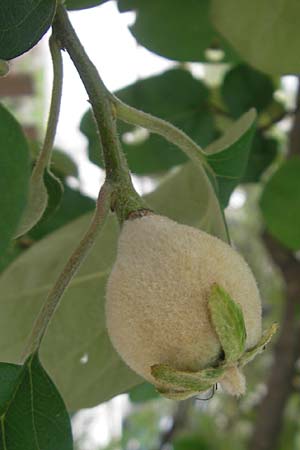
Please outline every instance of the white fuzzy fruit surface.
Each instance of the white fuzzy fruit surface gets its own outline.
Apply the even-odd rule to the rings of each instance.
[[[174,369],[194,371],[208,366],[219,358],[221,351],[220,343],[211,323],[207,304],[212,284],[217,283],[229,293],[234,301],[240,305],[243,311],[247,334],[246,348],[252,348],[261,337],[261,304],[256,282],[247,264],[234,249],[217,238],[197,229],[177,223],[165,217],[154,215],[149,215],[142,218],[127,221],[123,226],[119,240],[117,258],[111,273],[107,287],[106,316],[108,332],[114,347],[129,367],[149,381],[154,382],[149,369],[154,364],[170,364]]]

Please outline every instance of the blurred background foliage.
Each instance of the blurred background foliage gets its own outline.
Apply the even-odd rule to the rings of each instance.
[[[219,200],[225,211],[232,243],[243,255],[255,274],[262,298],[265,325],[277,320],[282,326],[274,349],[270,349],[247,367],[248,390],[245,396],[238,399],[227,396],[218,390],[210,395],[178,403],[160,398],[151,385],[134,379],[130,386],[136,384],[126,397],[126,407],[123,413],[121,433],[106,446],[104,450],[244,450],[298,450],[300,446],[300,342],[299,319],[300,281],[300,129],[299,94],[295,92],[292,101],[285,95],[283,75],[290,74],[296,78],[300,72],[299,59],[295,58],[300,48],[299,18],[300,6],[296,0],[275,1],[211,0],[152,0],[117,0],[120,13],[131,11],[136,13],[135,22],[129,29],[139,45],[174,62],[173,68],[160,74],[140,80],[114,93],[123,101],[132,106],[167,120],[184,131],[208,152],[212,142],[223,136],[242,115],[255,108],[258,115],[245,141],[235,136],[234,153],[224,153],[230,162],[226,165],[222,156],[219,174],[214,158],[207,158],[216,171],[219,184]],[[146,176],[156,189],[148,201],[180,221],[200,226],[196,219],[198,203],[207,199],[198,195],[199,186],[189,173],[187,158],[180,150],[162,138],[143,129],[119,122],[118,130],[131,169],[138,183]],[[45,217],[26,235],[12,242],[0,260],[0,269],[3,274],[0,286],[5,287],[11,273],[16,273],[18,262],[34,261],[30,249],[62,240],[65,230],[77,229],[77,219],[93,210],[95,201],[73,187],[79,171],[76,162],[60,148],[53,153],[52,171],[61,181],[64,187],[62,198],[56,201],[51,217]],[[79,129],[87,139],[88,156],[93,164],[103,167],[93,116],[89,109],[82,118]],[[105,0],[66,0],[68,9],[83,9],[101,5]],[[27,131],[33,165],[40,145],[39,134]],[[89,426],[76,434],[76,450],[85,450]],[[100,360],[105,364],[110,363],[110,346],[101,349]],[[4,96],[5,104],[17,110],[17,102]],[[169,191],[181,183],[172,201],[168,202]],[[193,62],[203,64],[200,78],[195,72]],[[114,394],[129,390],[122,385]],[[108,379],[112,373],[108,370],[103,376]],[[57,261],[53,256],[51,266],[56,266]]]

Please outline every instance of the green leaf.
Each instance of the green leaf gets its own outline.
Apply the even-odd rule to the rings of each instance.
[[[236,362],[245,350],[246,332],[242,309],[238,304],[234,302],[230,296],[223,288],[216,284],[215,283],[212,287],[208,302],[208,305],[212,322],[218,336],[222,348],[225,354],[225,362]]]
[[[243,116],[227,129],[223,136],[208,146],[205,150],[207,155],[206,158],[215,173],[218,185],[218,192],[220,203],[224,209],[227,205],[232,192],[242,179],[247,166],[252,140],[255,131],[256,113],[253,109],[243,115]]]
[[[259,69],[268,73],[277,74],[300,73],[300,62],[296,56],[298,53],[300,44],[299,25],[297,19],[300,15],[300,4],[298,0],[275,0],[271,2],[268,0],[212,0],[212,20],[218,30],[230,43],[241,56],[250,64]]]
[[[66,185],[64,185],[64,191],[62,197],[62,199],[57,211],[46,221],[41,221],[29,232],[29,236],[35,240],[39,240],[43,237],[59,228],[76,219],[80,216],[87,212],[94,210],[95,206],[95,201],[76,190],[72,189]]]
[[[0,403],[1,428],[0,433],[0,448],[4,450],[73,450],[71,426],[69,417],[62,399],[55,386],[40,364],[38,356],[33,354],[23,366],[4,363],[0,363],[0,382],[1,386]]]
[[[268,181],[265,186],[260,201],[260,205],[265,222],[269,232],[283,244],[290,249],[296,251],[300,249],[300,210],[299,206],[300,192],[300,156],[295,156],[284,162]]]
[[[132,403],[143,403],[143,402],[158,398],[159,397],[159,393],[158,392],[152,384],[148,383],[142,383],[129,391],[129,398]]]
[[[153,0],[149,2],[148,0],[118,0],[119,9],[122,11],[134,10],[137,15],[135,24],[129,28],[133,35],[139,43],[151,51],[167,58],[179,61],[207,61],[206,49],[211,48],[219,48],[226,52],[224,60],[237,58],[236,54],[214,28],[211,22],[210,15],[210,0],[187,0],[184,2],[180,0]]]
[[[275,139],[263,136],[261,133],[257,132],[254,136],[252,144],[248,162],[246,170],[242,178],[241,183],[248,183],[259,182],[261,177],[269,166],[273,163],[278,154],[278,141]]]
[[[255,108],[259,112],[268,107],[273,100],[274,87],[272,79],[267,75],[256,70],[246,65],[238,65],[228,71],[225,76],[221,89],[222,96],[229,111],[233,117],[237,118],[251,108]]]
[[[53,19],[56,7],[56,0],[10,0],[1,2],[0,7],[0,58],[7,60],[14,58],[24,53],[34,47],[50,27]]]
[[[58,175],[63,178],[69,176],[78,177],[78,169],[76,164],[72,157],[69,156],[65,151],[60,149],[61,148],[54,147],[51,153],[51,172]],[[37,159],[41,148],[41,144],[37,141],[33,140],[30,140],[29,143],[31,153],[33,160]]]
[[[67,9],[72,10],[78,10],[95,7],[108,1],[109,0],[67,0],[66,3],[66,5]]]
[[[29,159],[29,152],[26,140],[23,134],[21,127],[11,114],[0,104],[0,165],[1,169],[0,184],[1,199],[0,202],[0,254],[2,254],[8,246],[10,240],[13,236],[16,230],[25,206],[27,195],[30,174]]]
[[[41,222],[49,219],[58,209],[62,200],[63,192],[63,187],[62,183],[51,171],[47,169],[44,174],[44,182],[47,190],[48,198],[47,206],[45,211],[42,217]]]
[[[276,332],[279,326],[275,323],[270,326],[271,327],[264,332],[262,337],[256,346],[245,352],[242,356],[239,361],[239,366],[243,366],[242,367],[250,362],[259,354],[263,352],[267,344],[269,343],[273,336]]]
[[[151,366],[151,374],[157,381],[161,383],[165,383],[172,389],[185,389],[191,391],[201,392],[207,390],[218,381],[219,377],[223,375],[224,371],[224,367],[202,369],[196,372],[185,371],[181,370],[177,370],[173,368],[168,365],[162,364],[158,364]]]
[[[143,382],[121,360],[110,343],[106,329],[104,315],[104,302],[106,281],[116,255],[118,224],[114,218],[110,217],[90,254],[70,285],[51,323],[41,349],[41,359],[60,390],[70,410],[94,406]],[[0,278],[0,358],[10,362],[18,361],[36,316],[51,286],[63,267],[67,259],[81,238],[88,225],[91,215],[87,214],[54,232],[28,250],[10,265]],[[156,191],[145,197],[151,207],[161,214],[167,214],[179,222],[201,227],[226,240],[226,232],[217,199],[204,173],[189,162],[181,169],[169,176]]]
[[[15,237],[21,236],[25,234],[35,225],[39,222],[43,215],[47,207],[48,199],[48,194],[43,175],[39,174],[35,177],[33,173],[30,179],[28,198],[27,204],[18,227]]]
[[[9,66],[8,62],[4,60],[0,60],[0,77],[2,77],[6,76],[9,72]]]
[[[204,146],[211,142],[215,135],[215,128],[212,114],[209,108],[209,92],[206,86],[200,81],[194,79],[190,73],[184,70],[175,69],[153,77],[139,81],[117,92],[116,95],[124,102],[136,108],[141,109],[160,118],[167,120],[184,131],[200,145]],[[165,171],[176,165],[182,164],[188,159],[179,149],[161,137],[153,134],[147,134],[130,142],[128,138],[136,128],[130,125],[119,122],[119,130],[122,140],[122,146],[126,154],[131,171],[143,175]],[[99,149],[98,137],[92,115],[89,111],[82,119],[80,129],[87,137],[89,141],[89,156],[91,161],[103,167],[103,163],[100,158],[101,153]]]

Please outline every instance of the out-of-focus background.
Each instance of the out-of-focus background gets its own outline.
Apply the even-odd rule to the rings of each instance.
[[[211,50],[210,63],[178,62],[151,52],[137,42],[128,27],[135,23],[136,13],[132,11],[120,13],[115,1],[109,1],[99,7],[71,12],[71,20],[90,57],[97,67],[108,89],[121,92],[121,96],[164,115],[164,103],[172,102],[178,95],[181,99],[183,116],[193,97],[193,82],[199,82],[199,91],[205,88],[205,103],[199,98],[199,116],[195,116],[187,126],[205,147],[239,116],[252,106],[258,110],[257,130],[253,140],[249,166],[241,183],[233,192],[225,212],[232,241],[248,262],[256,276],[262,296],[265,326],[275,320],[284,323],[294,314],[292,305],[288,310],[286,280],[297,284],[299,251],[285,252],[265,231],[259,207],[259,200],[264,184],[275,171],[289,151],[291,130],[297,113],[298,77],[290,76],[276,77],[262,73],[240,61],[220,63],[218,50]],[[243,450],[258,432],[264,435],[262,421],[274,413],[278,422],[269,421],[266,436],[277,427],[281,428],[275,444],[277,450],[296,450],[300,448],[300,367],[299,352],[294,334],[286,337],[277,353],[268,350],[246,369],[248,388],[246,395],[241,398],[232,398],[219,391],[179,403],[161,398],[150,385],[144,383],[95,407],[71,411],[76,450],[158,450],[163,449],[186,450]],[[7,260],[1,263],[3,268],[34,243],[92,209],[103,177],[103,171],[95,155],[93,130],[87,116],[81,120],[89,106],[87,96],[75,70],[65,52],[64,57],[64,92],[52,169],[64,181],[66,196],[62,206],[64,213],[57,213],[50,222],[35,228],[17,247],[11,248]],[[9,76],[0,81],[0,98],[15,112],[32,144],[33,160],[43,138],[51,93],[52,69],[47,44],[49,33],[33,50],[12,62]],[[152,162],[153,170],[148,173],[134,153],[132,160],[135,186],[140,193],[145,194],[154,190],[168,172],[174,175],[185,159],[180,157],[174,162],[166,157],[160,168],[159,155]],[[123,143],[129,153],[140,145],[148,158],[148,148],[143,148],[149,137],[145,130],[125,128],[120,130]],[[286,390],[279,404],[273,398],[277,390]],[[269,374],[278,370],[278,386]],[[88,354],[83,354],[80,361],[84,366],[88,361]],[[286,369],[284,358],[291,356],[292,360]],[[157,109],[153,99],[155,95],[159,96]],[[171,153],[170,144],[165,143],[166,152]],[[143,80],[149,78],[153,83],[143,84]],[[185,89],[190,100],[185,104]],[[192,77],[186,80],[182,72]],[[281,373],[281,361],[286,372]],[[163,142],[158,140],[159,152]],[[133,84],[127,91],[121,89]],[[151,145],[156,146],[155,138]]]

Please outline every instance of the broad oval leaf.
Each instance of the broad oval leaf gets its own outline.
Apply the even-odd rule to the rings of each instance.
[[[66,5],[67,9],[72,10],[78,10],[90,8],[97,6],[104,3],[108,1],[109,0],[67,0],[66,3]]]
[[[300,156],[294,156],[282,164],[279,168],[267,182],[264,188],[260,201],[260,205],[265,223],[270,233],[284,245],[290,249],[296,251],[300,249],[300,210],[299,206],[300,192]]]
[[[118,97],[129,105],[147,112],[170,122],[184,131],[201,146],[206,146],[212,141],[215,135],[215,129],[213,117],[209,105],[209,90],[201,81],[194,79],[190,73],[184,70],[173,69],[156,76],[141,80],[115,93]],[[176,165],[180,165],[188,159],[183,152],[160,136],[154,134],[144,133],[133,135],[136,130],[134,126],[119,122],[119,130],[122,141],[122,146],[126,154],[131,171],[141,175],[158,173],[165,171]],[[99,141],[92,115],[89,111],[82,119],[80,129],[87,137],[89,141],[89,158],[96,164],[104,166],[100,158]]]
[[[247,62],[257,68],[268,73],[279,75],[293,73],[298,74],[300,71],[300,64],[299,60],[296,56],[299,51],[300,42],[299,25],[297,18],[300,16],[300,2],[297,0],[225,0],[212,0],[212,20],[218,30]]]
[[[206,50],[210,48],[218,48],[223,51],[221,57],[222,61],[227,60],[235,60],[239,58],[235,52],[225,40],[216,30],[210,19],[210,0],[163,0],[165,1],[157,0],[118,0],[118,4],[120,11],[134,10],[137,16],[134,25],[130,27],[131,32],[138,42],[151,51],[167,58],[179,61],[208,61]]]
[[[230,196],[234,189],[242,179],[246,169],[253,137],[255,131],[256,113],[254,109],[252,109],[231,125],[221,137],[208,146],[205,150],[207,160],[214,172],[218,183],[218,194],[220,202],[223,208],[227,206]]]
[[[0,104],[0,165],[1,169],[0,184],[1,199],[0,202],[0,254],[4,252],[15,232],[22,215],[26,202],[30,173],[30,162],[28,146],[20,125],[10,113]]]
[[[222,96],[227,107],[232,116],[236,118],[240,117],[240,116],[251,108],[255,108],[259,112],[268,107],[272,101],[275,88],[272,80],[269,76],[250,67],[244,64],[241,64],[230,69],[225,75],[221,89]]]
[[[118,226],[114,217],[110,217],[90,254],[69,287],[53,320],[41,348],[42,361],[57,385],[70,410],[93,406],[133,387],[143,381],[126,366],[111,346],[106,330],[104,312],[105,287],[107,278],[115,258],[118,232]],[[35,318],[51,286],[87,227],[91,216],[90,213],[58,230],[35,245],[10,265],[0,278],[0,289],[3,294],[0,300],[0,358],[13,362],[18,360]],[[226,234],[221,211],[213,190],[204,173],[189,163],[176,173],[169,175],[158,189],[145,198],[149,204],[158,213],[165,214],[177,221],[202,228],[226,240]]]
[[[7,1],[2,1],[0,5],[0,58],[7,60],[14,58],[24,53],[36,45],[49,28],[53,19],[56,7],[56,0],[11,0]]]
[[[0,363],[0,382],[1,386],[0,405],[0,448],[4,450],[73,450],[73,445],[70,419],[62,399],[54,384],[41,365],[38,357],[36,354],[29,357],[26,363],[22,366],[5,363]]]

